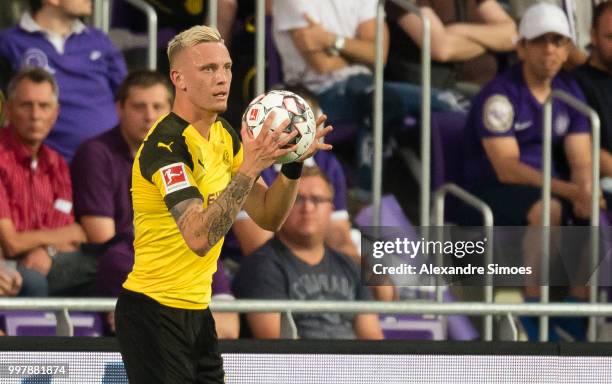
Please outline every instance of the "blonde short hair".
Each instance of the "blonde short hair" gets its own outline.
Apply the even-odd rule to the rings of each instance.
[[[172,65],[174,57],[181,51],[186,48],[194,46],[201,43],[210,42],[217,42],[222,43],[224,42],[218,30],[214,28],[202,25],[196,25],[176,35],[168,44],[167,53],[170,65],[171,67]]]

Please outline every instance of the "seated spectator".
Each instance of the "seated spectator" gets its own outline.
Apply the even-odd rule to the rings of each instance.
[[[126,70],[122,55],[103,32],[86,26],[81,22],[80,18],[90,16],[92,12],[92,0],[57,1],[53,0],[30,0],[30,11],[23,14],[18,26],[11,28],[0,33],[0,88],[4,87],[9,76],[21,68],[31,66],[43,68],[53,74],[57,80],[60,89],[59,98],[62,106],[58,120],[45,143],[58,151],[69,163],[79,143],[111,128],[118,122],[114,107],[114,93],[126,74]]]
[[[87,141],[78,148],[71,166],[74,190],[75,213],[86,234],[88,241],[97,248],[98,260],[96,291],[98,295],[117,297],[128,274],[132,269],[134,262],[133,240],[134,242],[133,210],[130,191],[132,165],[135,155],[154,122],[170,112],[173,99],[173,89],[167,77],[157,72],[147,71],[138,71],[129,75],[119,88],[116,105],[119,118],[119,125],[113,129]],[[238,329],[238,316],[234,313],[215,313],[220,337],[237,337]],[[213,297],[223,298],[231,294],[222,266],[218,265],[218,270],[213,276]]]
[[[296,202],[284,224],[276,236],[244,261],[234,280],[234,291],[237,297],[253,299],[320,300],[369,300],[371,296],[367,287],[361,285],[358,266],[346,256],[331,249],[325,243],[326,232],[329,228],[331,215],[333,208],[333,188],[323,173],[317,167],[305,167],[299,182]],[[294,317],[299,336],[303,338],[339,338],[382,339],[382,333],[376,314],[295,314]],[[281,334],[281,315],[277,313],[250,313],[245,316],[254,338],[279,338]]]
[[[591,53],[587,63],[577,68],[574,73],[591,107],[595,109],[599,115],[601,126],[601,177],[612,177],[612,111],[610,107],[612,103],[612,38],[612,1],[607,1],[598,5],[594,11],[591,34]]]
[[[62,157],[55,151],[43,144],[57,117],[59,110],[57,85],[51,75],[43,69],[34,68],[18,72],[9,84],[7,95],[7,117],[10,125],[0,133],[0,242],[6,258],[18,260],[20,267],[33,270],[47,277],[50,295],[92,294],[91,287],[95,271],[95,258],[79,251],[79,247],[86,239],[80,226],[74,223],[72,208],[72,190],[68,166]],[[46,291],[46,287],[40,287],[40,291]]]
[[[272,10],[274,39],[281,57],[285,84],[301,84],[316,95],[317,100],[331,123],[348,122],[358,124],[361,128],[356,141],[356,151],[361,169],[359,186],[364,192],[371,188],[370,174],[372,146],[370,121],[372,109],[374,84],[372,71],[375,61],[376,0],[289,0],[273,2]],[[384,126],[387,137],[403,125],[407,115],[420,113],[421,88],[412,84],[385,81],[383,85],[384,99]],[[439,92],[432,90],[432,110],[451,110],[458,106],[439,97]],[[388,50],[388,34],[385,26],[383,49],[385,62]]]
[[[347,209],[346,180],[341,164],[331,152],[320,151],[304,162],[306,166],[317,166],[325,175],[334,189],[333,210],[328,230],[326,231],[325,242],[331,248],[350,257],[359,265],[361,262],[360,253],[353,242],[351,235],[351,223]],[[241,211],[233,225],[229,243],[224,243],[224,251],[239,252],[246,256],[250,255],[253,251],[262,246],[273,237],[274,233],[262,229],[254,223],[245,212]],[[313,94],[301,86],[290,86],[283,88],[301,96],[308,102],[317,118],[323,114]],[[393,300],[395,290],[391,287],[381,286],[372,287],[377,300]],[[277,164],[263,171],[261,176],[267,184],[271,185],[280,171],[280,165]],[[240,250],[231,249],[234,236],[239,244]]]
[[[577,84],[567,74],[559,72],[569,53],[570,35],[567,19],[561,9],[549,4],[539,4],[529,8],[521,22],[519,30],[520,40],[517,47],[521,63],[511,68],[486,85],[475,99],[466,124],[466,155],[465,182],[471,190],[485,200],[494,209],[496,225],[540,225],[540,188],[542,184],[541,161],[542,139],[542,107],[553,88],[566,91],[580,99],[585,99]],[[571,203],[574,215],[584,219],[590,217],[590,128],[587,119],[565,103],[555,100],[553,104],[553,141],[557,149],[564,150],[571,173],[571,180],[564,180],[563,168],[556,164],[553,170],[552,192],[556,197],[552,203],[553,225],[561,225],[561,199]]]
[[[494,52],[513,52],[516,35],[516,25],[513,19],[506,13],[497,0],[467,0],[451,2],[438,2],[430,0],[418,0],[417,2],[423,15],[429,18],[431,27],[432,85],[441,88],[455,88],[459,82],[476,84],[481,86],[493,79],[497,72],[498,65]],[[393,80],[419,84],[421,67],[420,58],[420,49],[422,41],[422,21],[420,17],[390,2],[386,5],[390,24],[390,33],[391,37],[389,61],[386,71],[388,77]]]
[[[553,89],[563,90],[582,100],[584,96],[573,79],[560,71],[569,54],[571,36],[567,19],[562,10],[552,4],[540,3],[529,8],[520,23],[517,49],[521,62],[497,77],[483,89],[475,99],[466,124],[465,145],[466,160],[465,181],[469,190],[488,204],[493,211],[496,226],[542,226],[541,186],[543,181],[542,168],[542,137],[543,105]],[[553,150],[555,161],[552,168],[551,226],[559,226],[572,220],[577,224],[591,216],[591,173],[590,126],[586,118],[562,101],[553,100]],[[524,252],[528,265],[537,266],[539,241],[525,239]],[[573,298],[585,299],[587,294],[585,287],[570,287],[570,294]],[[539,287],[527,284],[526,289],[527,300],[535,300],[539,294]],[[532,339],[537,337],[537,325],[524,323]]]
[[[572,34],[572,42],[568,59],[563,67],[566,69],[572,69],[585,63],[588,57],[590,37],[590,28],[592,17],[592,9],[595,4],[600,3],[607,0],[590,0],[586,1],[582,0],[508,0],[510,12],[515,19],[521,19],[526,9],[539,2],[545,2],[553,4],[563,9],[570,23],[570,31]]]
[[[346,254],[358,262],[360,261],[359,252],[352,241],[350,233],[351,225],[347,209],[346,180],[341,164],[331,152],[320,151],[305,161],[305,166],[318,166],[330,181],[334,189],[333,211],[329,230],[326,236],[326,244],[337,251]],[[245,211],[241,211],[233,226],[233,232],[237,237],[244,255],[248,256],[267,241],[273,237],[273,233],[260,228],[247,216]],[[311,107],[317,119],[322,112],[313,94],[301,86],[290,86],[283,89],[301,95]],[[277,164],[263,171],[262,177],[269,186],[275,180],[280,170],[281,165]]]

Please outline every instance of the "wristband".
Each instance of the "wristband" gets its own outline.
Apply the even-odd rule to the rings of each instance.
[[[295,180],[299,178],[300,178],[302,171],[303,166],[303,162],[290,162],[292,163],[287,163],[282,165],[280,172],[284,175],[289,179]]]

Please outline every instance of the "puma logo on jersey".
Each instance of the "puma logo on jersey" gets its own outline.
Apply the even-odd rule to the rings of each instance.
[[[168,144],[166,144],[162,142],[158,142],[157,145],[158,148],[164,148],[171,152],[172,152],[171,146],[173,145],[173,142],[171,142]]]

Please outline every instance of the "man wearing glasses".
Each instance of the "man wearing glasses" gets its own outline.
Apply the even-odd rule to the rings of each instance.
[[[466,157],[464,181],[468,189],[483,200],[492,208],[496,226],[540,226],[542,215],[541,187],[543,182],[542,163],[543,135],[543,106],[553,89],[562,90],[581,100],[585,98],[574,80],[560,70],[568,57],[571,46],[571,35],[567,17],[558,6],[539,2],[526,11],[519,26],[519,40],[516,47],[521,62],[498,76],[484,88],[474,100],[465,128],[465,149]],[[553,103],[552,124],[553,157],[552,176],[551,226],[583,223],[590,217],[591,175],[590,126],[586,118],[563,102],[555,99]],[[526,264],[537,267],[539,258],[540,239],[531,239],[526,236],[522,249]],[[585,288],[576,286],[569,289],[569,301],[583,300],[587,297]],[[525,286],[526,300],[537,300],[540,290],[532,281]],[[534,319],[527,318],[522,321],[531,340],[537,336],[537,325]],[[578,324],[571,333],[578,339],[584,338],[584,326]],[[555,330],[554,317],[551,321],[551,331]],[[479,224],[465,216],[469,224]],[[559,340],[553,333],[550,341]]]
[[[330,227],[330,220],[334,207],[332,202],[334,191],[326,176],[316,167],[305,167],[298,185],[298,193],[295,204],[280,231],[269,241],[243,261],[241,268],[234,280],[234,292],[238,298],[293,300],[370,300],[371,296],[367,286],[362,286],[358,266],[347,256],[337,252],[325,245],[325,236]],[[373,314],[295,314],[294,319],[300,338],[334,339],[382,339],[382,334],[377,315]],[[253,337],[259,338],[278,338],[288,336],[281,334],[281,313],[252,313],[245,316]]]

